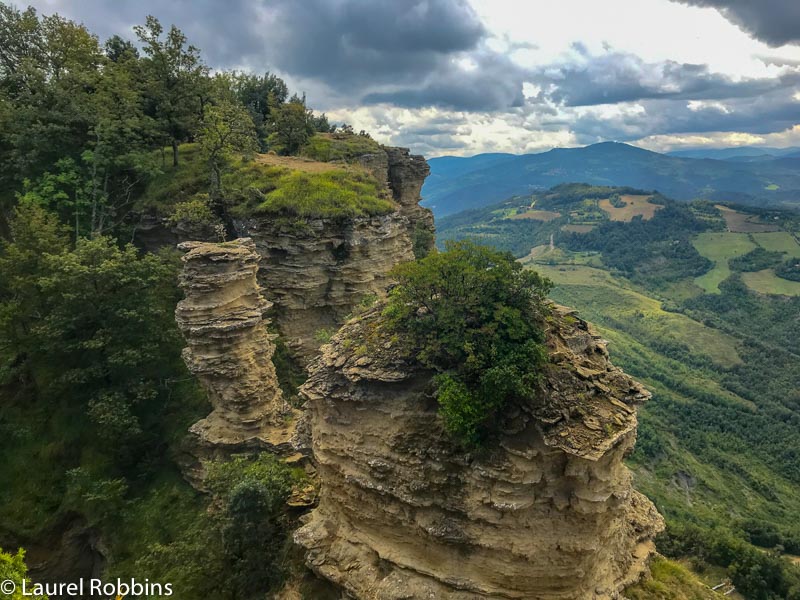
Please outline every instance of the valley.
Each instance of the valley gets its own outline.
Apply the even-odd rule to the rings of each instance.
[[[524,227],[501,215],[531,203],[531,198],[511,199],[496,205],[438,220],[439,244],[470,237],[514,252],[522,263],[554,281],[553,300],[577,308],[608,341],[612,358],[646,384],[655,396],[640,412],[639,439],[632,460],[637,486],[653,499],[668,523],[668,536],[676,540],[671,554],[669,544],[661,544],[662,552],[677,557],[685,552],[684,540],[691,535],[696,552],[703,536],[772,549],[777,543],[790,554],[800,539],[796,516],[800,510],[800,473],[797,469],[798,426],[800,422],[800,373],[795,369],[800,353],[795,332],[800,325],[800,294],[796,282],[776,276],[774,265],[798,256],[799,215],[703,203],[677,204],[662,196],[649,221],[642,216],[625,222],[613,221],[605,199],[615,193],[625,199],[624,191],[568,184],[534,196],[536,205],[564,216],[550,221],[526,221]],[[757,229],[751,233],[729,230],[732,217],[737,225],[746,222]],[[574,229],[576,217],[583,223],[597,219],[590,229]],[[712,564],[725,561],[705,558]]]

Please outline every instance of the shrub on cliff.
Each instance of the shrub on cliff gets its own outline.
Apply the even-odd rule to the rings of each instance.
[[[3,600],[23,600],[23,598],[31,598],[34,600],[47,600],[47,596],[32,594],[33,586],[30,580],[27,576],[27,567],[24,561],[25,552],[21,548],[14,554],[4,552],[0,547],[0,579],[4,584],[0,594]],[[25,583],[26,590],[23,594],[23,580]]]
[[[390,327],[403,334],[420,362],[438,373],[435,379],[440,414],[448,431],[466,445],[478,445],[490,435],[503,409],[513,401],[532,401],[546,352],[541,324],[546,310],[545,297],[552,283],[534,271],[526,270],[511,255],[466,241],[448,243],[446,252],[433,254],[419,261],[398,266],[392,271],[399,283],[392,291],[385,313]]]

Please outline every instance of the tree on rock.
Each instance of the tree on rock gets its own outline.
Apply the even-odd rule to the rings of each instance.
[[[510,253],[501,252],[466,241],[448,243],[446,252],[432,254],[419,261],[399,265],[392,272],[400,284],[392,290],[385,314],[391,327],[401,333],[418,360],[438,373],[436,381],[440,415],[447,430],[465,445],[478,445],[491,434],[504,408],[514,401],[527,402],[534,400],[536,387],[546,355],[542,322],[547,312],[546,299],[551,283],[536,272],[524,269]]]
[[[241,105],[224,102],[208,108],[198,137],[202,152],[209,165],[211,178],[210,185],[210,196],[212,200],[218,200],[222,194],[222,185],[221,178],[223,169],[228,165],[235,154],[248,155],[258,151],[258,143],[254,123],[248,111]]]

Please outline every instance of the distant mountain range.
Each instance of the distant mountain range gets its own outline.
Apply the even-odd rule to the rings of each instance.
[[[679,200],[702,198],[762,206],[800,208],[800,148],[744,148],[679,151],[676,155],[660,154],[623,143],[605,142],[580,148],[561,148],[542,153],[519,155],[498,153],[477,155],[472,157],[442,157],[430,159],[431,173],[422,191],[424,205],[432,209],[437,217],[491,204],[515,195],[522,195],[549,188],[560,183],[576,182],[613,186],[627,186],[657,191]]]
[[[667,155],[685,158],[704,158],[722,160],[759,159],[770,158],[776,158],[789,156],[800,157],[800,147],[777,148],[769,147],[743,146],[741,147],[715,149],[703,149],[679,150],[666,153]]]

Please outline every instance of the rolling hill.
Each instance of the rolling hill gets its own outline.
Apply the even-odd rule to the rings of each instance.
[[[625,188],[565,184],[547,191],[505,201],[438,220],[438,243],[467,238],[513,252],[522,263],[554,281],[553,300],[577,309],[609,343],[612,359],[643,382],[655,395],[640,411],[639,440],[631,459],[637,487],[653,500],[667,520],[668,534],[659,544],[660,551],[673,558],[689,555],[709,578],[741,577],[740,565],[751,559],[731,559],[718,551],[724,546],[753,557],[770,555],[781,560],[788,577],[800,576],[786,555],[800,555],[800,462],[798,456],[800,417],[800,344],[795,332],[800,324],[800,283],[777,276],[778,263],[800,259],[800,216],[795,212],[698,202],[677,202],[659,194]],[[743,591],[746,598],[768,598]]]
[[[678,200],[689,200],[700,197],[720,201],[732,201],[759,206],[800,206],[800,158],[791,156],[761,161],[743,162],[670,156],[615,142],[606,142],[580,148],[558,148],[543,153],[522,155],[500,154],[480,155],[468,158],[444,157],[429,160],[432,173],[423,190],[423,204],[432,209],[437,217],[495,203],[511,196],[541,191],[562,183],[575,182],[611,186],[630,186],[647,190],[656,190]]]

